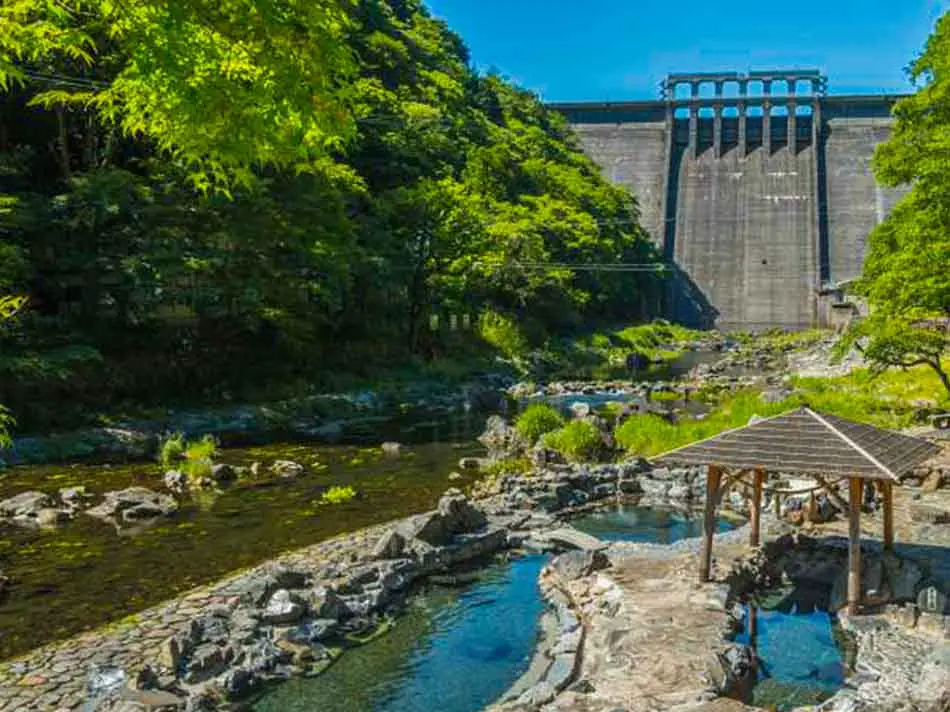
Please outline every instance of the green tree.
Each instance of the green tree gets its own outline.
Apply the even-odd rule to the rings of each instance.
[[[22,307],[25,303],[25,298],[14,296],[6,295],[0,297],[0,329],[4,323],[12,319]],[[9,429],[15,424],[15,420],[9,410],[0,403],[0,449],[8,447],[12,444]]]
[[[144,2],[116,2],[112,0],[11,0],[0,5],[0,88],[9,88],[12,83],[38,82],[42,88],[32,102],[47,107],[88,106],[132,136],[143,136],[194,168],[192,176],[199,188],[248,181],[255,166],[269,165],[299,170],[319,170],[353,128],[343,89],[353,68],[352,56],[343,38],[349,19],[346,0],[148,0]]]
[[[898,102],[894,110],[896,121],[891,137],[876,150],[873,165],[878,180],[888,186],[910,185],[910,189],[891,213],[871,234],[863,274],[854,290],[868,299],[872,314],[851,329],[841,345],[857,344],[875,368],[902,367],[925,364],[935,370],[950,396],[950,380],[943,360],[950,350],[950,230],[950,173],[947,161],[950,150],[950,12],[940,18],[922,53],[911,65],[908,72],[918,91]]]

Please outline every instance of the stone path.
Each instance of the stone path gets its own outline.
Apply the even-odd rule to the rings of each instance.
[[[659,547],[626,547],[621,552],[612,548],[612,568],[568,585],[574,600],[580,604],[587,631],[580,681],[544,709],[584,712],[652,712],[662,710],[706,712],[733,712],[748,708],[729,699],[717,699],[710,691],[724,675],[718,656],[729,647],[723,636],[731,618],[725,608],[727,588],[724,584],[696,584],[696,558],[685,548],[674,556],[656,557]],[[717,541],[720,557],[730,559],[743,550],[739,546]]]
[[[123,623],[81,635],[66,641],[41,648],[17,659],[0,664],[0,712],[31,710],[38,712],[80,710],[87,697],[87,688],[90,672],[94,666],[116,666],[128,671],[131,683],[144,665],[162,659],[164,643],[172,636],[184,634],[194,619],[223,610],[232,610],[238,603],[237,596],[229,595],[229,586],[247,573],[241,572],[209,586],[201,587],[184,596],[144,611]],[[385,527],[375,527],[326,541],[279,558],[277,563],[312,572],[335,563],[347,563],[379,536]]]

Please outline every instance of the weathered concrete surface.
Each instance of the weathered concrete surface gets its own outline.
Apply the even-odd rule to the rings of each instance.
[[[734,148],[718,159],[710,149],[695,158],[684,149],[675,160],[678,165],[674,258],[715,310],[717,323],[723,328],[733,326],[752,328],[777,325],[794,328],[808,327],[813,321],[815,294],[818,287],[816,153],[812,145],[791,152],[785,145],[770,153],[760,146],[744,157]],[[693,316],[679,301],[672,305],[675,317],[687,320]],[[748,120],[752,130],[757,122],[761,132],[761,121]],[[785,128],[773,125],[777,137]]]
[[[644,121],[635,123],[589,124],[575,124],[574,128],[586,153],[596,161],[608,179],[631,190],[637,196],[641,213],[640,222],[658,245],[662,245],[664,221],[663,207],[666,188],[665,178],[667,158],[666,149],[667,132],[665,120],[661,111],[660,116],[647,117]]]
[[[879,187],[869,167],[874,150],[891,132],[890,110],[897,96],[829,96],[799,101],[817,113],[795,116],[796,147],[788,149],[788,118],[774,114],[770,117],[771,150],[765,150],[762,116],[746,115],[745,151],[739,148],[739,119],[723,116],[719,157],[714,148],[713,98],[702,100],[703,113],[695,119],[697,155],[691,153],[690,120],[666,118],[674,106],[658,101],[551,105],[563,113],[579,135],[583,148],[608,178],[632,190],[639,200],[644,227],[682,271],[669,280],[667,315],[685,323],[723,328],[800,327],[833,322],[829,306],[835,299],[819,297],[821,288],[853,278],[861,272],[868,233],[885,218],[904,190]],[[772,96],[773,107],[780,107],[784,99]]]

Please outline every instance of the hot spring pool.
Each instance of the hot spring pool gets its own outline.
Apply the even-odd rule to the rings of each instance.
[[[628,502],[621,502],[613,506],[584,514],[571,521],[571,525],[577,529],[606,541],[670,544],[682,539],[701,536],[703,532],[703,520],[702,515],[674,509],[647,507]],[[736,523],[725,519],[718,519],[716,532],[730,531],[736,527]]]

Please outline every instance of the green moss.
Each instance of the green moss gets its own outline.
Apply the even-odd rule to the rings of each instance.
[[[682,397],[679,393],[672,391],[658,391],[650,394],[650,399],[659,402],[666,402],[675,401],[681,399]]]
[[[603,449],[603,444],[600,432],[596,426],[588,421],[578,420],[573,420],[562,428],[547,434],[542,438],[545,446],[554,450],[562,455],[571,462],[579,462],[596,460]]]
[[[505,458],[486,465],[481,469],[486,478],[493,478],[506,475],[516,475],[529,473],[533,470],[533,466],[531,462],[528,458]]]
[[[544,403],[535,403],[528,406],[516,419],[515,428],[520,435],[531,445],[535,444],[543,435],[563,427],[565,421],[561,414],[553,407]]]

